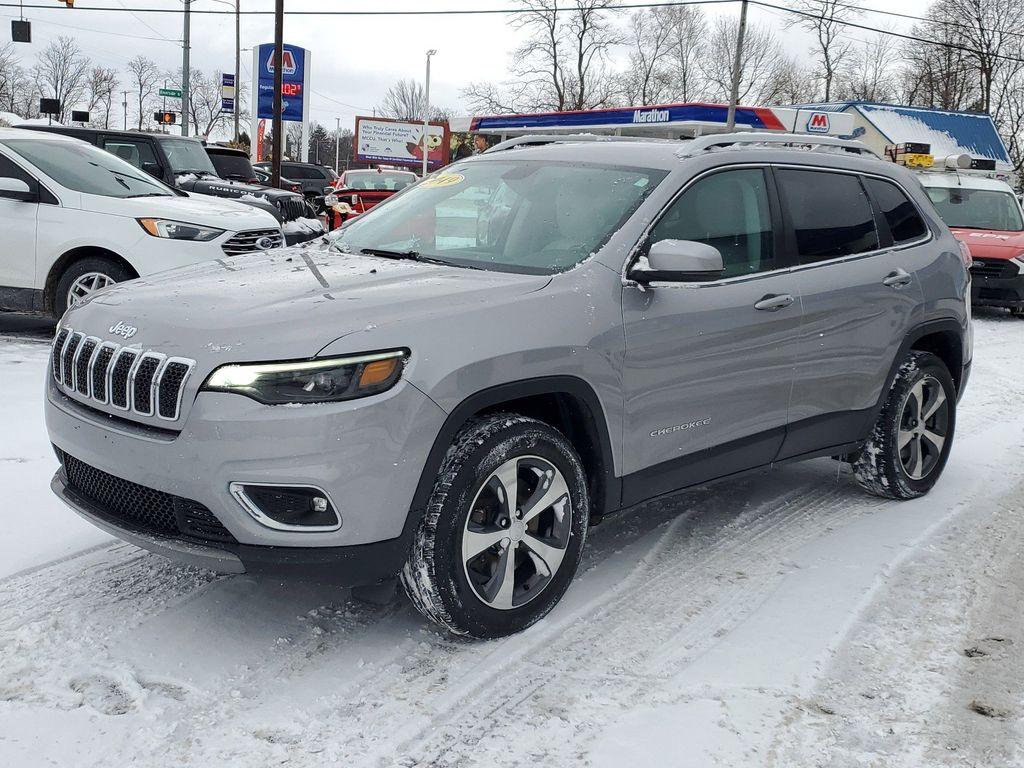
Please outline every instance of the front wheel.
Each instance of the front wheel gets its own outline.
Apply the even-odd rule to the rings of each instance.
[[[93,293],[112,284],[131,279],[135,276],[122,265],[111,259],[100,257],[87,257],[71,264],[58,279],[54,300],[54,314],[60,319],[67,309],[85,300]]]
[[[855,476],[861,486],[875,495],[895,499],[910,499],[926,494],[937,481],[946,463],[954,435],[956,412],[956,390],[951,376],[943,361],[932,353],[913,351],[900,366],[870,437],[854,464]]]
[[[470,423],[459,433],[445,459],[400,580],[411,601],[424,616],[455,633],[480,638],[495,638],[521,631],[545,615],[560,599],[577,571],[588,524],[589,500],[585,474],[578,455],[563,434],[544,423],[515,414],[495,414]]]

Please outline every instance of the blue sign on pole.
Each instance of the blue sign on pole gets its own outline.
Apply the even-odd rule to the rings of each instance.
[[[231,98],[222,98],[222,106],[221,111],[227,113],[233,113],[235,106],[235,100]]]
[[[282,74],[282,88],[283,120],[299,122],[303,121],[305,90],[305,49],[286,44],[283,51]],[[258,47],[258,92],[257,117],[269,119],[273,117],[275,53],[274,44],[263,44]]]

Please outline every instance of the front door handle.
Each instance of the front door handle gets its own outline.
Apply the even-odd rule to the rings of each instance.
[[[898,289],[905,287],[912,282],[912,275],[902,268],[898,268],[887,276],[883,281],[884,285]]]
[[[767,311],[777,311],[791,306],[795,301],[792,295],[786,294],[777,295],[773,294],[769,294],[753,305],[756,310]]]

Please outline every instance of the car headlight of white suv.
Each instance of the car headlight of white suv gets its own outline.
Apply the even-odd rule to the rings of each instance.
[[[154,218],[141,218],[137,220],[145,231],[152,236],[167,239],[207,242],[215,239],[226,231],[225,230],[177,221]]]
[[[334,402],[348,400],[380,393],[389,389],[399,380],[409,350],[401,349],[353,356],[309,360],[251,364],[228,364],[214,370],[203,385],[202,390],[238,393],[269,405]]]

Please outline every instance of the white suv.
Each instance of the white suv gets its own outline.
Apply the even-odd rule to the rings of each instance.
[[[187,264],[282,246],[283,238],[279,223],[271,214],[234,201],[175,191],[121,159],[78,139],[22,130],[0,129],[0,309],[50,312],[60,317],[66,309],[92,292],[113,283]]]

